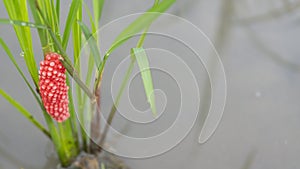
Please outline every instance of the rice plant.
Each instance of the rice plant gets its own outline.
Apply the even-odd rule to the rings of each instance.
[[[28,70],[22,70],[17,63],[9,47],[0,36],[0,43],[2,47],[31,92],[40,107],[42,113],[46,122],[47,126],[43,126],[40,122],[35,119],[29,111],[7,93],[0,88],[0,94],[39,130],[53,142],[56,151],[62,167],[66,167],[70,166],[81,152],[85,152],[91,154],[96,154],[100,152],[102,148],[96,145],[89,136],[94,137],[100,137],[100,145],[105,142],[105,137],[108,131],[108,126],[112,121],[120,98],[132,69],[133,65],[137,63],[141,69],[147,69],[148,65],[147,56],[143,49],[143,45],[147,31],[153,21],[158,18],[160,14],[166,11],[176,0],[155,0],[152,7],[125,28],[117,37],[109,49],[102,55],[100,55],[99,48],[99,35],[95,33],[98,30],[104,4],[104,0],[92,0],[93,8],[89,9],[83,0],[72,0],[69,7],[66,22],[62,24],[60,14],[61,10],[61,0],[3,0],[9,18],[0,18],[0,24],[11,24],[19,41],[20,47],[24,53],[24,59]],[[116,101],[111,109],[107,124],[103,132],[97,131],[99,120],[99,108],[100,90],[103,71],[111,53],[125,42],[136,34],[143,32],[136,46],[131,46],[132,61],[125,76]],[[154,115],[155,115],[155,102],[154,97],[149,97],[153,91],[152,79],[150,71],[143,71],[142,76],[145,92]],[[86,79],[81,79],[80,62],[79,56],[85,43],[87,43],[90,49],[89,66]],[[30,29],[36,29],[40,40],[40,50],[42,50],[44,55],[44,60],[37,60],[33,48],[33,41]],[[87,120],[83,120],[88,116],[83,108],[85,104],[90,104],[90,111],[92,116]],[[70,88],[72,79],[76,82],[75,90],[76,94],[72,93]],[[86,14],[90,19],[90,25],[86,25],[82,19]],[[66,49],[72,43],[73,56],[67,53]],[[79,120],[87,124],[79,124],[75,110],[78,110]],[[30,77],[24,76],[24,71],[29,71]],[[91,126],[89,131],[85,131],[83,126]],[[93,79],[91,75],[94,70],[97,78]],[[102,163],[100,168],[105,168]],[[40,65],[35,64],[39,61]]]

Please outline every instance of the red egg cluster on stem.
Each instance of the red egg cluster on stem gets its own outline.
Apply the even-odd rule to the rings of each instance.
[[[68,102],[69,104],[68,95],[68,90],[69,88],[66,83],[66,70],[60,61],[63,58],[59,54],[51,52],[46,54],[43,61],[40,62],[39,79],[39,89],[42,100],[45,108],[48,114],[58,122],[62,122],[69,118],[70,114],[69,113]]]

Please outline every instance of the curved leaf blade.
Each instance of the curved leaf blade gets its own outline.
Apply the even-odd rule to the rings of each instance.
[[[50,138],[51,138],[51,136],[47,129],[44,128],[42,124],[41,124],[34,118],[30,112],[25,109],[22,105],[15,100],[3,90],[1,88],[0,90],[0,96],[1,94],[3,98],[4,98],[13,106],[24,116],[33,124],[45,134]]]
[[[97,42],[93,35],[85,24],[81,22],[79,22],[79,24],[83,33],[92,53],[96,66],[99,66],[101,62],[100,57],[101,59],[100,53],[98,49]]]
[[[149,68],[149,63],[146,52],[145,51],[143,48],[132,48],[131,53],[132,55],[136,60],[138,64],[142,78],[143,84],[144,84],[144,88],[147,99],[148,103],[149,102],[152,112],[155,118],[157,116],[155,100],[154,93],[152,78],[151,72]]]

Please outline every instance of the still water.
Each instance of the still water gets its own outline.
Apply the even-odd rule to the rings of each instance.
[[[161,168],[166,169],[199,168],[214,169],[224,168],[229,169],[293,169],[300,168],[300,163],[298,159],[300,152],[300,107],[299,103],[300,93],[300,74],[299,41],[300,37],[299,26],[299,4],[298,0],[290,1],[249,1],[225,0],[221,1],[189,0],[180,0],[168,12],[186,19],[203,31],[211,40],[219,53],[226,73],[227,91],[226,104],[223,117],[214,135],[204,144],[199,144],[198,139],[204,117],[211,99],[210,86],[207,82],[208,76],[204,66],[193,61],[193,53],[168,44],[168,39],[162,39],[158,40],[156,36],[149,36],[144,47],[159,47],[177,52],[194,74],[199,87],[200,101],[199,114],[192,129],[180,143],[169,151],[154,157],[139,159],[120,157],[133,169]],[[58,161],[52,146],[48,140],[2,98],[0,98],[0,168],[7,169],[13,168],[36,169],[56,168]],[[162,90],[164,94],[158,92],[157,99],[163,102],[166,98],[168,102],[166,107],[158,103],[158,109],[166,113],[161,115],[161,119],[154,122],[155,125],[143,125],[139,123],[129,123],[121,114],[117,115],[113,124],[114,128],[122,133],[132,137],[148,137],[162,132],[170,126],[176,118],[176,111],[181,100],[178,86],[172,78],[163,72],[154,70],[152,74],[155,88]],[[0,65],[0,86],[19,101],[42,122],[43,118],[30,93],[25,89],[21,79],[5,55],[4,51],[0,49],[1,60]],[[148,2],[144,2],[136,0],[129,0],[121,5],[119,1],[111,0],[105,4],[101,26],[122,16],[143,11],[152,5]],[[102,110],[105,117],[112,103],[111,93],[109,88],[117,66],[123,61],[122,56],[127,49],[122,47],[115,53],[115,57],[109,61],[104,78],[102,98]],[[142,111],[148,109],[141,86],[140,75],[132,79],[129,96],[136,109]],[[0,34],[12,49],[20,65],[25,68],[13,29],[9,26],[2,26]],[[171,53],[154,51],[149,51],[148,56],[153,56],[150,64],[155,65],[165,62],[164,58],[159,59],[156,55],[168,57]],[[172,28],[182,26],[178,23],[170,21],[161,23],[161,28],[172,31]],[[36,58],[42,59],[37,33],[34,31]],[[0,18],[7,17],[3,4],[0,4]],[[112,135],[112,144],[123,143],[119,138]],[[186,79],[184,72],[178,78]],[[134,45],[135,41],[131,40],[127,44]],[[189,34],[188,30],[182,29],[183,33]],[[210,55],[210,51],[203,51],[204,54]],[[66,16],[66,11],[62,11],[62,16]],[[190,40],[199,41],[191,36]],[[116,70],[122,71],[122,66]],[[190,96],[196,95],[191,91]],[[68,6],[66,1],[63,6]],[[192,102],[192,96],[188,102]],[[127,106],[124,102],[121,106]]]

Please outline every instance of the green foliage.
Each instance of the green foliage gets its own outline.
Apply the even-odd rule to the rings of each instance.
[[[98,68],[99,74],[95,85],[97,89],[99,86],[103,70],[105,66],[105,64],[111,52],[112,52],[118,47],[138,33],[148,28],[150,24],[173,4],[176,0],[164,0],[158,4],[155,3],[159,3],[156,0],[153,7],[139,17],[123,30],[117,37],[107,52],[104,56],[100,66]]]
[[[45,134],[49,137],[51,137],[49,132],[44,128],[42,124],[41,124],[32,116],[30,112],[26,110],[23,106],[16,101],[14,99],[1,89],[0,90],[0,95],[1,95],[12,105],[24,116],[30,121],[39,129]]]
[[[70,8],[66,22],[63,36],[62,45],[65,51],[66,49],[70,35],[71,30],[72,26],[74,23],[76,18],[77,12],[80,8],[82,6],[81,3],[82,0],[73,0],[70,6]]]
[[[97,42],[93,35],[89,30],[88,28],[84,23],[80,22],[79,23],[79,24],[86,39],[88,43],[88,47],[89,46],[92,53],[92,55],[94,58],[94,59],[96,66],[100,65],[100,57],[101,59],[100,53],[98,49]]]
[[[163,0],[162,2],[156,5],[155,5],[150,9],[139,17],[134,21],[118,35],[110,49],[109,52],[112,51],[123,43],[127,40],[132,37],[146,28],[156,19],[166,10],[177,0]]]
[[[93,0],[93,4],[94,18],[94,23],[98,23],[99,22],[101,17],[102,11],[104,4],[104,0]],[[98,24],[95,24],[95,30],[99,29],[98,28]]]
[[[20,68],[14,58],[10,50],[3,40],[0,37],[0,43],[3,48],[12,62],[15,67],[20,75],[21,75],[26,84],[29,88],[31,92],[34,96],[36,100],[41,108],[44,114],[45,119],[47,124],[50,131],[50,137],[49,134],[45,134],[50,138],[52,138],[53,142],[59,146],[60,146],[60,144],[57,132],[52,119],[51,118],[46,112],[41,102],[41,101],[37,95],[38,94],[34,91],[29,82]],[[37,127],[40,129],[45,133],[45,130],[41,127]],[[16,101],[15,103],[11,105],[17,105]],[[35,125],[36,125],[34,122],[32,123]],[[9,98],[8,95],[7,98]],[[9,102],[12,103],[14,102]],[[31,121],[30,118],[29,120]],[[10,100],[12,100],[11,98]],[[27,117],[26,115],[25,117]]]
[[[137,61],[139,68],[141,72],[142,79],[144,86],[145,93],[147,98],[148,103],[149,102],[152,112],[155,117],[157,116],[156,110],[154,93],[153,86],[151,71],[150,72],[149,64],[146,52],[145,51],[143,48],[132,48],[131,50],[131,54]]]
[[[0,38],[0,43],[3,48],[7,54],[7,55],[17,70],[18,72],[21,76],[30,90],[31,92],[37,100],[38,102],[39,100],[39,99],[36,93],[32,87],[22,71],[18,65],[12,53],[6,44],[3,40],[4,39]]]
[[[79,116],[82,123],[83,116],[89,116],[83,113],[83,109],[88,97],[93,104],[89,105],[91,107],[99,96],[97,94],[100,87],[102,74],[107,60],[112,52],[130,38],[139,32],[144,31],[138,43],[137,48],[132,49],[133,58],[123,81],[122,86],[119,91],[118,97],[120,98],[133,68],[135,61],[137,61],[141,71],[145,92],[151,107],[153,113],[156,114],[154,97],[150,97],[153,92],[153,87],[151,74],[147,57],[145,52],[142,47],[148,29],[151,23],[173,4],[176,0],[155,0],[153,7],[139,17],[118,35],[108,51],[102,59],[98,48],[99,44],[98,38],[102,36],[96,33],[101,17],[104,4],[104,0],[93,0],[93,14],[83,0],[72,0],[63,31],[62,38],[60,32],[60,9],[61,0],[3,0],[9,19],[0,18],[0,24],[11,24],[13,26],[21,48],[24,53],[24,59],[29,73],[34,84],[34,88],[18,65],[12,53],[4,41],[0,37],[0,44],[30,90],[41,109],[47,124],[48,130],[43,126],[20,104],[0,88],[0,95],[3,97],[34,125],[50,138],[55,146],[57,152],[61,163],[63,167],[70,165],[73,159],[79,154],[80,150],[89,151],[90,147],[88,147],[89,138],[81,126],[79,131],[73,100],[74,97],[78,97],[76,106],[79,106]],[[51,51],[57,52],[61,54],[63,58],[61,61],[67,70],[69,74],[76,82],[76,95],[72,94],[70,88],[69,93],[70,102],[69,107],[71,118],[62,123],[57,123],[53,121],[46,111],[42,103],[38,90],[38,76],[37,61],[34,57],[32,38],[30,28],[37,29],[41,45],[44,54]],[[81,80],[80,60],[79,56],[84,42],[88,43],[91,53],[88,59],[88,69],[85,80]],[[71,35],[72,35],[73,53],[74,62],[72,62],[66,52]],[[83,14],[82,12],[84,6],[91,24],[91,31],[82,21]],[[92,73],[94,68],[96,68],[97,77],[96,77],[93,91],[89,90],[93,82]],[[119,101],[119,98],[112,108],[111,114],[114,114]],[[29,9],[27,5],[29,5],[34,21],[29,21]],[[70,87],[70,79],[67,77],[67,82]],[[103,142],[106,134],[104,134],[101,139]],[[109,120],[112,121],[113,115],[110,115]],[[86,124],[82,126],[90,125],[91,120]],[[83,141],[79,144],[79,137]],[[85,39],[81,38],[83,33]]]
[[[35,85],[37,86],[38,80],[38,75],[37,66],[35,61],[34,54],[32,46],[32,41],[30,29],[29,27],[24,27],[14,26],[14,29],[20,44],[22,51],[23,49],[25,62],[32,79],[33,79]],[[11,20],[16,20],[28,22],[29,21],[28,14],[27,5],[26,1],[19,1],[3,0],[3,2],[7,10],[9,16]]]

